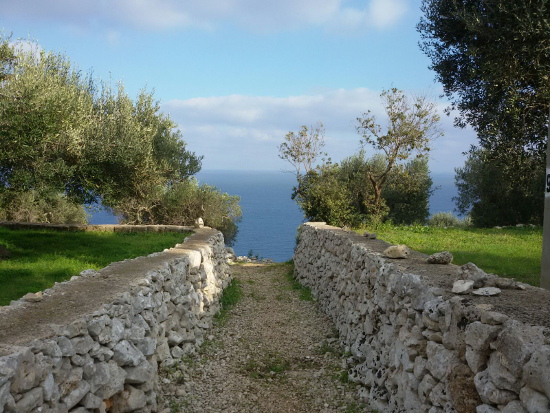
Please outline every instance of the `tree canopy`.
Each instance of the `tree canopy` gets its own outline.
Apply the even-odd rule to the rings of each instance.
[[[357,131],[363,138],[364,143],[383,153],[385,164],[377,169],[371,168],[367,170],[367,177],[372,187],[373,198],[371,203],[373,207],[373,214],[381,207],[382,192],[386,184],[390,173],[396,166],[414,156],[423,158],[430,150],[430,144],[432,140],[442,134],[439,127],[440,118],[434,104],[430,102],[424,97],[409,97],[396,88],[382,92],[381,97],[387,117],[387,128],[382,128],[370,111],[366,112],[358,121]]]
[[[302,127],[299,133],[289,132],[279,147],[279,156],[294,166],[297,184],[292,195],[308,219],[324,221],[334,225],[349,225],[357,227],[377,223],[389,219],[396,223],[424,222],[428,216],[428,201],[432,191],[432,184],[425,155],[429,152],[431,140],[441,134],[438,123],[439,117],[434,104],[423,97],[409,97],[395,87],[381,94],[387,117],[387,127],[383,128],[369,110],[358,121],[357,131],[362,137],[362,144],[372,146],[378,153],[367,159],[365,146],[358,153],[343,160],[340,165],[331,163],[330,157],[315,167],[318,156],[327,155],[321,151],[324,145],[324,130],[320,122],[316,128]]]
[[[550,3],[545,0],[424,0],[421,7],[424,14],[417,27],[422,37],[421,47],[430,59],[437,78],[442,84],[446,95],[452,103],[450,109],[457,109],[459,114],[455,121],[458,126],[472,125],[478,136],[480,148],[472,147],[465,166],[457,171],[457,183],[459,188],[458,209],[463,212],[470,209],[478,225],[505,225],[530,222],[541,224],[543,214],[543,191],[533,189],[533,177],[540,175],[544,169],[550,99]]]
[[[160,111],[160,104],[148,90],[141,90],[134,100],[129,96],[121,83],[114,87],[81,72],[64,55],[40,50],[15,50],[9,38],[0,38],[0,218],[51,222],[68,221],[84,216],[75,212],[74,206],[98,200],[131,223],[177,223],[189,225],[200,216],[213,225],[233,226],[240,216],[237,198],[222,194],[213,187],[199,186],[190,178],[200,170],[202,157],[188,150],[175,123]],[[204,201],[201,205],[190,203],[186,196],[196,196]],[[57,210],[65,210],[65,214],[55,213],[47,205],[58,205]]]
[[[442,83],[445,93],[459,113],[456,123],[461,127],[467,123],[473,126],[483,147],[488,148],[493,156],[503,154],[510,150],[523,151],[533,155],[543,156],[546,139],[546,126],[550,96],[550,6],[547,0],[423,0],[421,7],[424,15],[417,27],[422,37],[421,47],[430,59],[438,80]]]

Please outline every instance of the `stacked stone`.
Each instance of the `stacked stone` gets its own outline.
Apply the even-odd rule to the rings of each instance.
[[[48,338],[35,340],[25,345],[0,345],[0,412],[72,412],[156,412],[156,394],[158,386],[158,364],[169,365],[185,355],[193,352],[203,341],[205,330],[211,327],[213,317],[219,308],[219,296],[230,280],[222,234],[208,229],[211,233],[207,241],[180,246],[181,251],[154,270],[150,270],[115,301],[105,304],[96,312],[85,316],[67,325],[54,327],[54,333]],[[90,277],[102,275],[88,270],[83,276]]]
[[[369,249],[353,234],[319,223],[308,223],[300,228],[299,242],[294,257],[296,279],[311,289],[323,310],[330,315],[339,331],[341,340],[351,353],[348,362],[351,379],[361,385],[362,396],[371,408],[386,412],[408,411],[437,413],[446,412],[550,412],[550,332],[546,328],[526,325],[503,314],[487,311],[460,296],[444,299],[442,290],[429,287],[419,275],[404,273],[379,254]]]

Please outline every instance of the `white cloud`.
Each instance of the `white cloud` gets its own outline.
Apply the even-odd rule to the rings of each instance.
[[[139,29],[152,30],[179,28],[192,28],[211,29],[224,24],[236,25],[248,30],[259,31],[275,31],[289,29],[300,29],[312,26],[324,26],[348,31],[366,27],[384,29],[397,23],[407,10],[407,0],[368,0],[366,7],[348,5],[346,0],[281,0],[274,2],[264,2],[256,0],[206,0],[185,2],[177,0],[53,0],[46,2],[38,2],[34,0],[20,0],[16,1],[0,0],[3,17],[18,16],[28,19],[60,22],[66,25],[94,29],[98,27],[117,28],[121,25],[131,26]]]
[[[338,161],[358,151],[360,138],[355,130],[356,118],[370,109],[382,125],[385,119],[378,92],[363,88],[349,90],[339,89],[313,95],[292,96],[283,98],[234,95],[228,96],[168,101],[162,108],[179,124],[189,148],[204,157],[203,169],[287,169],[287,165],[277,157],[277,147],[289,131],[297,131],[303,125],[310,126],[322,121],[326,130],[326,151],[334,161]],[[442,114],[442,122],[445,136],[434,142],[430,162],[433,172],[452,172],[455,167],[462,166],[464,159],[461,153],[469,148],[475,137],[471,131],[454,129],[451,119]],[[441,114],[445,105],[441,104]]]
[[[18,40],[10,43],[11,48],[12,47],[16,54],[21,54],[19,53],[27,54],[29,53],[33,55],[38,59],[40,58],[40,54],[43,49],[41,47],[38,43],[32,41],[26,40]]]
[[[367,13],[369,17],[369,23],[379,30],[395,24],[403,17],[408,10],[408,0],[371,0],[371,1],[367,9]]]

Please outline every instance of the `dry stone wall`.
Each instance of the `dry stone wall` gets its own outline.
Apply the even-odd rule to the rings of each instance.
[[[414,260],[389,260],[381,255],[387,244],[319,223],[307,223],[300,228],[299,241],[294,257],[296,278],[311,289],[325,312],[330,315],[351,355],[347,360],[351,379],[361,385],[362,396],[370,407],[381,412],[465,412],[494,413],[550,412],[550,332],[547,326],[534,325],[515,319],[510,313],[493,311],[489,299],[455,295],[450,292],[454,280],[448,274],[449,282],[431,273],[446,271],[450,274],[458,268],[454,266],[412,265]],[[547,292],[530,286],[523,294],[550,298]]]
[[[201,343],[219,308],[219,296],[230,280],[223,237],[217,230],[199,229],[182,244],[160,253],[112,264],[99,272],[88,270],[69,282],[60,283],[45,292],[40,302],[18,301],[0,309],[0,412],[26,413],[31,412],[156,412],[156,396],[158,385],[158,368],[194,351]]]

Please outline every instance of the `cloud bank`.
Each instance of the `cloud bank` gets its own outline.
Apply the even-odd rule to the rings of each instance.
[[[244,29],[258,32],[297,29],[313,26],[327,27],[333,30],[346,32],[367,28],[372,28],[382,30],[397,24],[409,8],[409,0],[368,0],[364,8],[349,5],[350,1],[344,0],[281,0],[274,2],[263,2],[256,0],[233,0],[221,2],[217,0],[207,0],[184,2],[177,0],[53,0],[46,2],[31,0],[0,0],[0,7],[4,16],[22,16],[36,20],[53,21],[77,27],[91,28],[99,26],[115,27],[128,26],[145,30],[158,30],[178,28],[191,28],[212,29],[225,25],[236,25]]]
[[[293,96],[282,98],[237,95],[183,100],[172,100],[163,104],[163,111],[169,114],[179,125],[189,149],[205,157],[202,169],[281,170],[289,169],[287,164],[278,158],[278,148],[288,131],[298,131],[302,125],[310,126],[322,121],[326,130],[326,151],[333,160],[337,162],[357,152],[360,147],[360,137],[355,131],[356,119],[369,109],[374,114],[381,125],[385,125],[385,116],[380,100],[380,92],[362,88],[348,90],[344,89],[332,90],[320,94]],[[431,171],[452,173],[454,168],[462,166],[465,158],[461,155],[476,140],[472,130],[462,130],[452,127],[452,119],[442,114],[446,104],[442,102],[439,106],[445,136],[434,142],[430,161]],[[368,155],[374,154],[369,147]]]

